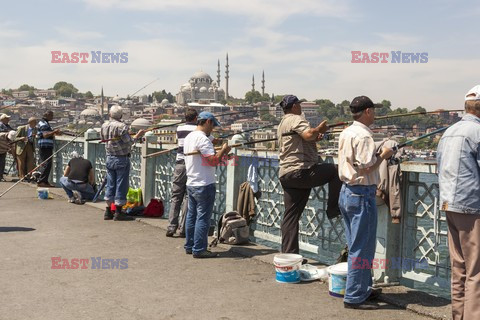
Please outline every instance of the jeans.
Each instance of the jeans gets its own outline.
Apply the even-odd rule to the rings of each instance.
[[[49,177],[52,167],[52,162],[53,158],[50,158],[46,163],[42,165],[43,169],[42,171],[41,169],[41,174],[38,181],[40,183],[49,183]],[[47,159],[52,156],[53,152],[53,148],[39,148],[39,151],[40,163],[44,162]]]
[[[179,227],[181,233],[185,233],[185,218],[187,210],[187,204],[188,200],[184,199],[187,193],[186,190],[187,175],[186,174],[186,167],[184,163],[176,163],[172,179],[171,201],[168,219],[169,219],[169,223],[168,230],[175,232]],[[181,207],[183,211],[182,217],[179,222],[179,216]]]
[[[187,251],[191,251],[195,254],[207,250],[208,242],[208,233],[210,225],[210,220],[212,215],[215,198],[216,189],[215,184],[209,184],[211,185],[195,187],[187,186],[188,198],[188,208],[186,220],[186,243],[184,247]]]
[[[92,186],[88,183],[76,183],[71,181],[66,177],[65,176],[60,178],[60,183],[69,198],[73,198],[73,192],[71,191],[77,191],[81,193],[83,199],[88,200],[92,200],[95,194],[95,193]]]
[[[128,192],[129,184],[130,162],[130,158],[126,156],[119,156],[107,155],[106,165],[107,171],[107,181],[105,193],[105,197],[104,198],[109,205],[114,202],[116,206],[121,206],[125,205],[127,201],[126,197]]]
[[[5,152],[4,154],[0,154],[0,179],[3,178],[4,173],[5,169],[6,161],[6,155],[7,155]]]
[[[348,270],[344,302],[357,304],[365,301],[371,293],[372,280],[371,271],[371,265],[375,254],[376,235],[377,223],[377,210],[375,197],[376,189],[376,185],[368,186],[357,185],[353,186],[343,184],[340,194],[339,205],[344,220],[345,228],[345,233],[349,250],[348,265]],[[365,264],[366,259],[370,266]]]

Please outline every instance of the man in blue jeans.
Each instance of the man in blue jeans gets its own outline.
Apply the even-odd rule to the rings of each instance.
[[[193,254],[193,258],[208,258],[215,257],[218,255],[207,250],[208,242],[208,234],[215,198],[215,166],[219,164],[221,160],[232,149],[225,143],[220,150],[216,153],[212,142],[209,137],[215,126],[221,126],[211,112],[201,112],[197,118],[197,128],[186,136],[184,143],[185,162],[187,177],[188,207],[186,222],[186,240],[185,249],[187,254]]]
[[[86,200],[92,200],[95,194],[93,187],[95,183],[94,172],[93,167],[90,161],[81,157],[75,150],[71,154],[71,159],[66,167],[64,171],[64,176],[60,178],[60,183],[69,198],[69,203],[84,204]]]
[[[375,114],[373,102],[366,96],[355,97],[350,106],[354,122],[340,134],[339,141],[338,164],[339,177],[343,184],[340,194],[339,207],[344,220],[346,237],[349,250],[347,279],[344,300],[344,308],[368,310],[378,309],[378,305],[370,302],[379,296],[381,290],[372,290],[371,266],[375,251],[377,220],[377,210],[375,198],[376,188],[380,181],[378,167],[384,159],[391,158],[394,150],[384,147],[380,155],[376,155],[376,149],[372,132],[368,127],[374,123]]]
[[[106,161],[107,175],[107,181],[105,195],[106,205],[107,205],[104,216],[104,220],[125,221],[135,219],[126,215],[121,209],[127,202],[126,198],[129,186],[130,160],[130,151],[134,141],[142,136],[146,132],[142,129],[132,138],[127,125],[121,121],[123,114],[122,108],[116,104],[110,108],[110,121],[103,123],[101,130],[101,136],[102,140],[107,140],[105,145],[107,157]],[[113,202],[116,206],[115,215],[110,209]]]

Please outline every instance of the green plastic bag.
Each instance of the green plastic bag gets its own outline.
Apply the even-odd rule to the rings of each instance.
[[[133,189],[135,188],[129,188],[127,195],[127,204],[128,204],[132,206],[139,206],[143,205],[142,195],[142,191],[141,188]]]

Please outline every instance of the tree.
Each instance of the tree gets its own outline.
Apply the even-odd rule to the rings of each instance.
[[[85,96],[86,99],[93,99],[94,97],[91,91],[87,91],[84,96]]]
[[[57,96],[70,97],[74,94],[78,92],[78,89],[73,86],[73,84],[65,82],[66,81],[59,81],[61,82],[57,82],[54,86],[53,89],[56,90]]]
[[[162,100],[166,99],[171,103],[175,102],[175,97],[169,92],[167,93],[164,89],[161,91],[156,91],[152,93],[152,97],[154,97],[155,98],[157,102],[162,102]]]
[[[260,102],[270,101],[270,96],[267,94],[263,95],[258,91],[249,91],[245,93],[245,101],[251,104],[253,103]]]

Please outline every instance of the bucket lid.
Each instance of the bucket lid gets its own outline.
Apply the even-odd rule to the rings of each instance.
[[[288,254],[284,253],[286,254],[278,254],[274,256],[274,262],[275,264],[288,265],[294,265],[302,262],[303,258],[303,256],[298,254]]]
[[[348,271],[348,264],[347,262],[343,262],[335,265],[333,265],[327,268],[329,274],[346,275],[347,275]]]

